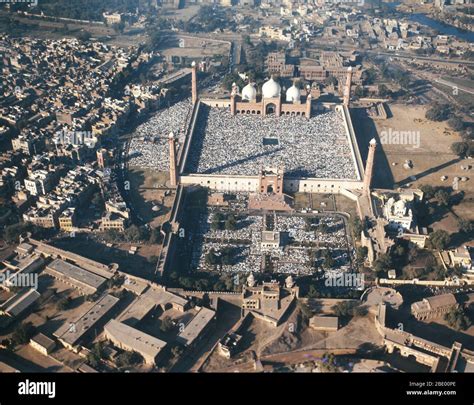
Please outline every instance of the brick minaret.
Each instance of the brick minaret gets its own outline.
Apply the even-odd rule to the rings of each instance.
[[[231,115],[236,115],[236,97],[239,93],[239,89],[235,82],[232,84],[231,99],[231,106],[230,104],[231,110]]]
[[[193,61],[191,65],[192,69],[192,101],[193,105],[196,104],[196,103],[198,99],[197,80],[197,66],[195,61]]]
[[[366,163],[364,179],[364,192],[368,195],[369,195],[373,174],[374,162],[375,158],[375,154],[377,143],[375,139],[374,138],[370,141],[369,145],[369,149]]]
[[[177,173],[176,160],[176,152],[174,134],[171,132],[169,136],[169,146],[170,160],[169,165],[170,163],[169,171],[170,169],[170,184],[172,187],[176,187],[178,183]]]
[[[352,80],[353,70],[352,72],[352,67],[349,67],[347,71],[346,82],[344,89],[343,103],[345,106],[349,106],[350,100],[351,90]]]
[[[312,101],[312,97],[310,92],[308,92],[306,100],[306,110],[305,114],[307,119],[311,118]]]

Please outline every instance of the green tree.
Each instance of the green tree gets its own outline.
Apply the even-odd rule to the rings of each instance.
[[[230,215],[225,222],[224,226],[226,230],[231,231],[235,230],[237,226],[237,222],[234,216],[232,215]]]
[[[99,366],[100,362],[105,358],[105,343],[103,342],[96,342],[92,347],[90,351],[87,356],[87,360],[90,365],[95,368]]]
[[[451,149],[453,152],[454,153],[459,156],[462,157],[466,156],[467,153],[469,149],[469,144],[466,142],[456,142],[451,145]]]
[[[460,131],[464,128],[464,124],[462,120],[458,117],[453,117],[448,120],[448,124],[452,129],[456,131]]]
[[[391,92],[387,87],[386,85],[382,84],[381,83],[378,87],[378,93],[380,97],[386,97],[390,96]]]
[[[449,193],[446,190],[440,189],[435,192],[435,197],[442,206],[448,206],[450,201],[450,197]]]
[[[366,93],[364,87],[360,86],[357,86],[355,89],[354,93],[356,97],[360,98],[365,97]]]
[[[359,304],[358,302],[350,301],[342,301],[335,305],[331,308],[336,316],[343,318],[352,317],[354,314],[354,308],[356,308]]]
[[[428,109],[425,115],[428,120],[435,121],[443,121],[447,119],[449,117],[451,110],[450,106],[445,104],[435,104],[429,109]]]
[[[451,239],[450,235],[445,231],[443,230],[436,230],[429,235],[429,239],[431,246],[435,249],[439,250],[443,250],[447,248],[449,246]]]
[[[120,368],[127,368],[131,367],[136,366],[143,363],[143,357],[138,353],[134,351],[126,351],[117,356],[116,361],[116,365]]]
[[[356,257],[358,262],[364,262],[367,257],[368,253],[368,248],[365,246],[358,246],[356,250]]]
[[[63,297],[57,302],[57,306],[58,310],[62,311],[67,310],[70,306],[72,301],[71,297]]]
[[[468,329],[471,325],[471,321],[462,308],[454,308],[444,315],[444,319],[448,322],[449,326],[457,330],[464,330]]]
[[[436,190],[430,185],[422,185],[421,184],[420,189],[424,194],[425,199],[429,200],[430,199],[434,197],[435,193]]]
[[[160,330],[166,333],[173,329],[174,326],[170,317],[168,316],[166,316],[163,320],[160,326]]]
[[[31,230],[31,226],[28,224],[22,223],[18,223],[16,224],[10,225],[5,228],[4,234],[4,238],[6,242],[10,244],[18,242],[21,235]]]
[[[27,344],[32,337],[33,337],[36,332],[36,329],[31,322],[26,322],[28,323],[22,323],[19,325],[17,327],[14,331],[12,335],[12,342],[15,346],[18,345]]]

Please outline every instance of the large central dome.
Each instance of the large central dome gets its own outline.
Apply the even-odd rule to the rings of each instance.
[[[281,88],[279,84],[271,77],[268,81],[263,84],[262,88],[262,92],[263,98],[269,98],[280,97],[281,92]]]

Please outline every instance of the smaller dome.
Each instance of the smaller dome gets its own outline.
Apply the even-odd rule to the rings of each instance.
[[[247,277],[247,283],[249,287],[251,287],[255,286],[255,279],[253,273],[249,273],[251,274]]]
[[[286,92],[286,101],[289,102],[296,103],[300,102],[300,90],[293,84]]]
[[[263,98],[271,98],[280,97],[281,92],[281,88],[279,84],[271,77],[268,81],[263,84],[262,88],[262,92]]]
[[[248,83],[242,90],[242,100],[244,100],[251,101],[256,100],[257,92],[254,86],[250,83]]]

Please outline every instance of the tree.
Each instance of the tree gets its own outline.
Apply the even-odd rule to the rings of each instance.
[[[469,233],[474,231],[474,222],[460,218],[459,217],[458,222],[460,232],[465,233]]]
[[[31,322],[27,322],[29,323],[23,323],[18,326],[15,330],[12,335],[12,342],[16,347],[16,345],[27,344],[32,337],[33,337],[36,332],[36,329]]]
[[[335,262],[330,251],[329,250],[325,250],[324,257],[323,267],[327,269],[334,267],[335,263]]]
[[[387,87],[386,85],[382,84],[381,83],[378,87],[378,93],[380,97],[385,97],[390,96],[391,92]]]
[[[352,317],[354,314],[354,308],[356,308],[359,304],[358,302],[350,301],[342,301],[335,305],[331,308],[336,316],[343,318]]]
[[[368,253],[368,248],[365,246],[358,246],[356,250],[356,257],[358,262],[364,262],[367,257]]]
[[[359,240],[361,236],[361,234],[364,229],[364,225],[360,219],[358,219],[360,218],[356,216],[352,218],[351,223],[352,235],[354,239]]]
[[[227,230],[232,231],[236,229],[237,223],[237,222],[234,216],[232,215],[230,215],[225,222],[224,227]]]
[[[366,92],[365,91],[364,87],[360,86],[357,86],[355,89],[354,93],[356,97],[360,98],[364,97]]]
[[[422,185],[421,184],[420,189],[424,194],[425,198],[428,200],[434,197],[435,191],[435,189],[430,185]]]
[[[440,189],[435,192],[435,197],[442,206],[447,206],[449,205],[450,197],[449,193],[446,190]]]
[[[431,108],[427,110],[425,116],[428,120],[435,121],[440,122],[438,121],[443,121],[447,119],[450,113],[451,109],[449,105],[443,104],[444,105],[438,104],[434,104]]]
[[[376,72],[376,70],[372,67],[362,72],[362,78],[364,81],[364,83],[369,84],[369,85],[374,83],[377,75]]]
[[[317,362],[318,367],[324,372],[336,372],[337,370],[337,366],[335,357],[333,353],[324,353],[322,360]]]
[[[471,321],[462,308],[452,308],[449,312],[444,315],[444,319],[448,322],[449,326],[457,330],[464,330],[468,329],[471,325]]]
[[[72,301],[71,297],[63,297],[57,302],[57,306],[58,310],[62,311],[67,310],[70,306]]]
[[[127,240],[131,242],[135,242],[142,241],[149,238],[149,234],[148,230],[144,227],[139,227],[135,225],[132,225],[126,229],[124,233]]]
[[[454,153],[459,156],[462,157],[466,156],[467,153],[469,149],[469,144],[466,142],[456,142],[451,145],[451,149],[453,152]]]
[[[17,224],[10,225],[5,228],[4,234],[4,238],[6,242],[10,244],[13,243],[17,243],[19,240],[20,235],[21,235],[31,230],[31,226],[28,224],[21,223],[17,223]]]
[[[78,39],[82,41],[88,41],[91,37],[91,33],[87,31],[81,30],[81,31],[77,36]]]
[[[381,254],[374,262],[374,270],[378,273],[380,273],[389,270],[392,266],[392,260],[389,254]]]
[[[451,239],[450,235],[445,231],[443,230],[437,230],[430,234],[429,239],[431,246],[435,249],[439,250],[443,250],[447,248],[449,246]]]
[[[93,346],[87,356],[88,363],[93,367],[97,367],[105,356],[105,346],[104,342],[98,342],[93,345]]]
[[[307,305],[300,301],[298,301],[298,307],[300,311],[302,317],[304,321],[304,322],[308,322],[311,317],[313,316],[313,312],[311,310]]]
[[[464,124],[462,120],[458,117],[453,117],[448,120],[448,124],[452,129],[456,131],[460,131],[464,128]]]
[[[120,368],[126,368],[135,366],[140,364],[143,363],[143,357],[138,353],[134,351],[126,351],[117,356],[116,361],[116,365]]]
[[[158,228],[153,228],[150,233],[149,243],[154,244],[158,244],[161,240],[161,236],[160,229]]]
[[[166,333],[173,329],[174,326],[170,317],[168,316],[166,316],[163,320],[160,326],[160,329],[161,331]]]

